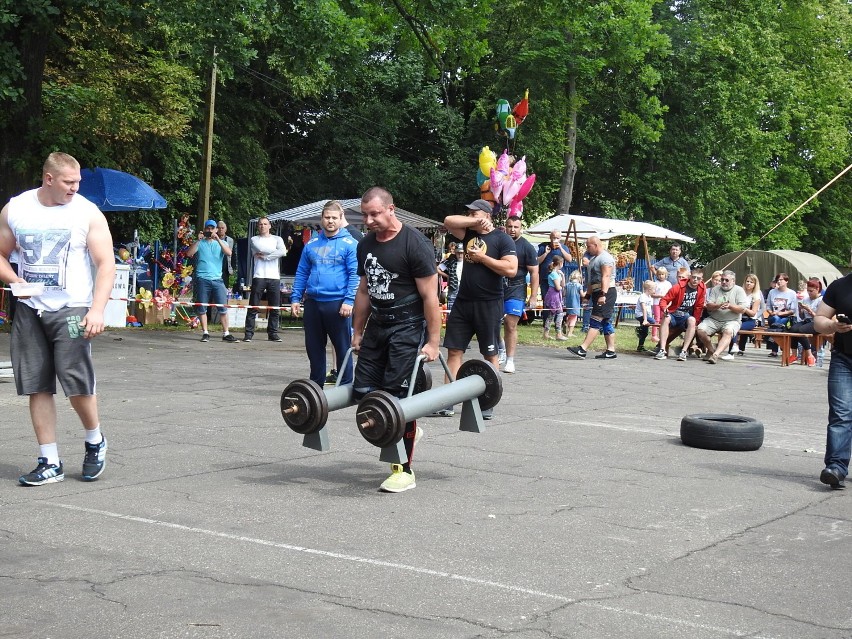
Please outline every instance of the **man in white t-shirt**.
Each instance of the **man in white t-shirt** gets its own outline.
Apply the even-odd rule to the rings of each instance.
[[[253,338],[258,311],[255,307],[259,305],[264,293],[266,296],[267,304],[270,308],[268,316],[267,332],[269,341],[278,342],[282,341],[278,334],[280,313],[279,307],[281,298],[279,261],[286,253],[286,247],[282,238],[271,233],[271,223],[267,217],[263,217],[258,220],[258,235],[253,236],[250,241],[250,252],[253,258],[253,268],[249,306],[246,317],[244,343],[251,342]]]

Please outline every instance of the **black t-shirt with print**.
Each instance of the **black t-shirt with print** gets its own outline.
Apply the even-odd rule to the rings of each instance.
[[[358,276],[365,276],[372,304],[382,307],[393,306],[403,299],[418,293],[416,279],[436,274],[436,263],[433,245],[421,232],[404,224],[399,233],[389,241],[379,243],[374,233],[367,233],[357,246]]]
[[[475,243],[479,243],[483,252],[488,256],[498,260],[507,255],[516,255],[515,242],[504,232],[496,229],[487,234],[479,234],[468,229],[465,234],[463,241],[465,249],[465,263],[461,279],[457,300],[491,300],[503,298],[503,277],[483,264],[469,262],[467,256],[468,248]]]
[[[696,303],[698,290],[697,288],[692,288],[687,285],[685,291],[683,300],[680,306],[677,310],[691,316]]]

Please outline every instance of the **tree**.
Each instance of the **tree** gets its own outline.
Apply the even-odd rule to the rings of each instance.
[[[530,137],[525,148],[538,167],[543,164],[545,182],[558,171],[559,184],[556,213],[568,213],[572,207],[577,170],[586,155],[603,155],[606,150],[596,146],[604,128],[617,129],[619,137],[639,144],[656,141],[660,135],[663,107],[654,92],[660,77],[653,65],[668,52],[668,39],[654,22],[652,12],[656,0],[617,0],[570,4],[556,0],[548,0],[536,3],[518,2],[509,12],[518,17],[493,39],[502,43],[496,65],[501,70],[500,85],[519,95],[522,87],[529,86],[534,100],[534,121],[539,124],[524,132]]]

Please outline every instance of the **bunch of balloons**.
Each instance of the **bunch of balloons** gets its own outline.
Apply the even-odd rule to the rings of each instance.
[[[522,200],[527,196],[534,185],[536,178],[535,174],[526,176],[526,155],[516,161],[505,151],[497,158],[495,153],[487,145],[481,149],[479,157],[479,169],[477,173],[477,182],[480,188],[481,197],[498,205],[501,210],[507,210],[509,216],[513,215],[522,216],[523,206]]]

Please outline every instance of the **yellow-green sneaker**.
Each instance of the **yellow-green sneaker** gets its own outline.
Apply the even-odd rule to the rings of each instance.
[[[403,470],[403,466],[399,464],[391,464],[392,474],[381,484],[380,489],[385,492],[399,493],[416,487],[415,478],[414,473],[407,473]]]

